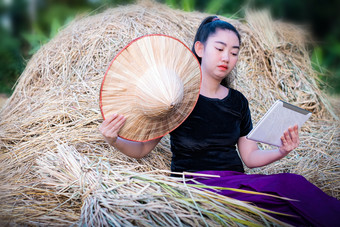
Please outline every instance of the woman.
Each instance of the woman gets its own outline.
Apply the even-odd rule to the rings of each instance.
[[[235,66],[237,62],[241,41],[238,31],[230,24],[213,16],[204,19],[197,32],[192,50],[201,64],[202,76],[202,81],[199,99],[192,113],[180,126],[170,133],[172,157],[171,170],[175,172],[195,172],[200,171],[221,176],[218,180],[197,178],[196,180],[209,185],[238,188],[275,194],[298,200],[302,202],[285,201],[264,196],[260,197],[242,193],[233,193],[224,189],[218,193],[254,203],[261,207],[298,216],[299,217],[275,216],[275,217],[293,225],[329,224],[336,220],[330,209],[340,211],[339,203],[334,198],[330,197],[300,176],[292,174],[279,174],[270,176],[260,175],[245,175],[242,162],[248,167],[252,168],[267,165],[284,157],[299,145],[299,137],[297,125],[288,129],[281,137],[282,146],[272,150],[263,150],[259,149],[256,142],[247,139],[246,136],[252,128],[252,123],[247,99],[239,92],[228,87],[225,79]],[[101,132],[107,142],[128,156],[136,158],[141,158],[148,154],[157,145],[161,138],[145,142],[133,142],[118,137],[118,132],[125,122],[124,116],[115,114],[104,121],[100,127]],[[304,193],[310,193],[314,196],[320,197],[324,202],[320,205],[324,211],[315,211],[315,203],[311,205],[310,200]],[[304,186],[292,192],[285,193],[287,184],[298,184]],[[327,218],[323,223],[319,217]],[[236,152],[236,144],[240,155]],[[298,190],[303,190],[301,194]]]

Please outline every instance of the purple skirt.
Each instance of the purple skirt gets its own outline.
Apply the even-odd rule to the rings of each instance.
[[[229,190],[213,190],[219,194],[240,200],[250,202],[259,207],[278,212],[295,216],[293,217],[273,214],[269,214],[277,219],[294,226],[340,226],[340,201],[326,194],[303,177],[299,175],[287,173],[268,175],[252,174],[250,175],[238,172],[230,171],[202,171],[201,173],[214,175],[218,175],[221,177],[194,177],[195,180],[206,185],[233,188],[265,193],[289,198],[295,200],[286,200],[269,196],[243,193]]]

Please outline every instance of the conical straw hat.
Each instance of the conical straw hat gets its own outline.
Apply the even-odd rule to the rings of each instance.
[[[104,77],[100,93],[100,106],[103,118],[105,118],[115,113],[124,115],[127,118],[125,124],[119,132],[119,136],[126,139],[136,141],[148,141],[163,136],[178,127],[187,117],[193,109],[198,99],[201,81],[201,71],[199,63],[194,55],[187,46],[180,41],[172,37],[157,34],[143,36],[133,41],[120,51],[111,63]]]

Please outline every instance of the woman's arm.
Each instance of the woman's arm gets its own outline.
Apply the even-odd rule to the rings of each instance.
[[[118,136],[117,140],[113,144],[113,146],[126,155],[130,157],[138,159],[142,158],[148,154],[154,149],[161,139],[162,138],[158,138],[150,141],[144,142],[138,142],[126,140],[119,137]]]
[[[287,132],[286,130],[281,138],[282,142],[282,146],[279,148],[271,150],[260,150],[257,145],[256,141],[248,140],[245,136],[239,138],[238,143],[238,148],[242,159],[246,166],[250,168],[261,167],[276,161],[284,157],[288,154],[299,145],[299,140],[298,127],[296,124],[294,127],[290,127]]]
[[[136,142],[123,139],[118,136],[119,131],[124,124],[125,120],[124,116],[115,114],[106,119],[100,126],[99,129],[102,134],[107,142],[126,155],[130,157],[139,159],[145,156],[152,151],[161,139],[162,138],[158,138],[150,141],[144,142]]]

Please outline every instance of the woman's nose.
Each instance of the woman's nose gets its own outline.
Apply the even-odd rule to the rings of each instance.
[[[228,53],[224,53],[222,56],[222,61],[228,62],[229,60],[229,54]]]

